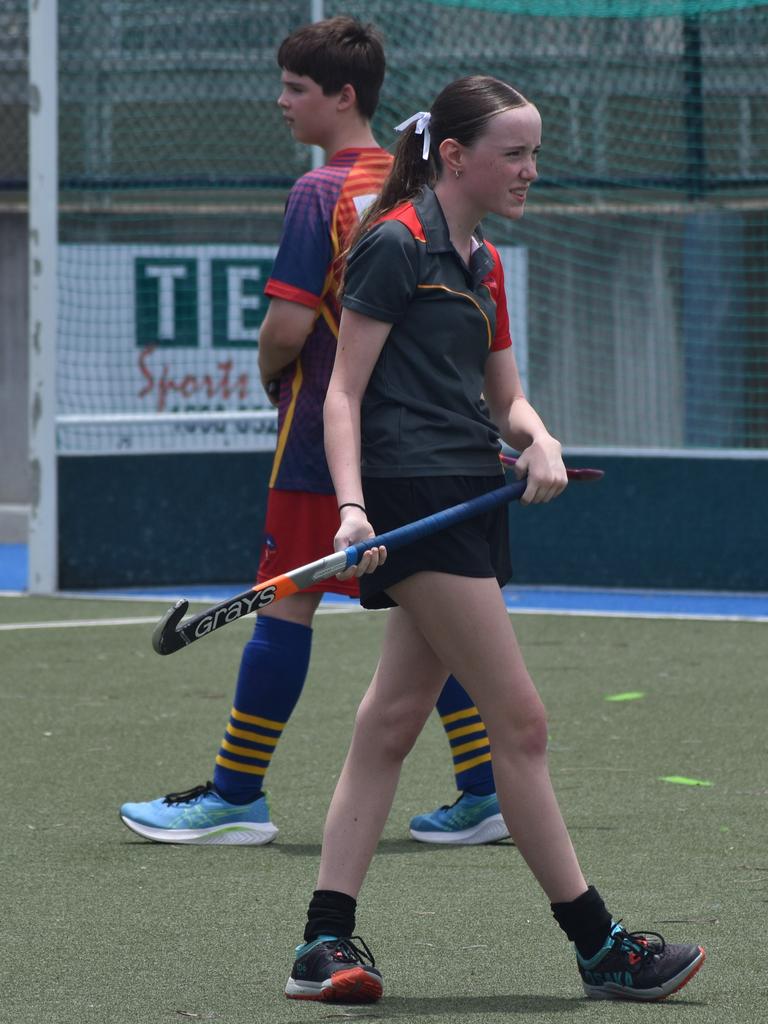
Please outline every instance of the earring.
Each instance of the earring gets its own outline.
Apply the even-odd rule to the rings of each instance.
[[[455,176],[457,179],[461,177],[461,171],[458,169],[456,169],[454,173],[455,173]]]

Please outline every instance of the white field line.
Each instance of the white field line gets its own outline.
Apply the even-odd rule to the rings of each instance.
[[[158,622],[158,617],[135,618],[126,618],[50,621],[0,624],[0,631],[31,630],[40,629],[83,628],[106,626],[147,625]]]
[[[632,619],[700,621],[747,622],[768,622],[768,616],[706,613],[684,613],[657,611],[647,612],[632,610],[624,611],[535,608],[526,608],[507,606],[508,612],[513,615],[529,615]],[[0,624],[0,631],[9,631],[70,628],[92,628],[107,626],[152,625],[157,623],[159,617],[133,617],[127,618],[71,620]],[[362,612],[360,605],[350,602],[350,606],[328,607],[320,607],[316,614],[325,615],[345,614]],[[250,616],[246,616],[239,622],[247,619],[250,623]]]
[[[689,613],[662,611],[645,612],[636,610],[564,609],[542,608],[522,608],[507,605],[507,611],[513,615],[541,615],[579,617],[669,620],[694,621],[753,622],[768,622],[768,616],[708,613],[704,612]]]
[[[0,631],[11,631],[45,629],[86,628],[109,626],[154,625],[159,621],[160,616],[148,617],[103,618],[95,619],[69,620],[11,623],[0,624]],[[350,602],[351,607],[327,608],[318,609],[318,614],[345,614],[364,610],[360,606]]]

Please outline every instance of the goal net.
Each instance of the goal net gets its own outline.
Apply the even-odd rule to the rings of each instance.
[[[275,418],[261,391],[256,366],[259,325],[266,309],[262,290],[279,237],[283,204],[292,181],[311,166],[312,154],[287,134],[275,103],[280,78],[274,55],[283,37],[316,14],[352,13],[381,27],[389,68],[374,128],[382,145],[394,145],[393,125],[427,105],[448,80],[479,71],[508,79],[540,108],[545,126],[539,177],[522,222],[489,221],[487,235],[509,250],[516,332],[530,397],[554,432],[571,447],[678,448],[768,448],[768,6],[734,0],[442,0],[363,0],[333,3],[182,0],[70,0],[59,4],[59,176],[58,445],[60,453],[199,450],[271,447]]]

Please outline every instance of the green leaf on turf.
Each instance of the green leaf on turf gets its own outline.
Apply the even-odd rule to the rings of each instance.
[[[711,781],[695,779],[681,776],[667,776],[663,777],[659,777],[659,780],[670,783],[689,786],[710,787],[715,784]]]
[[[645,695],[644,692],[638,691],[631,691],[610,695],[606,695],[604,699],[610,702],[619,702],[643,699]]]

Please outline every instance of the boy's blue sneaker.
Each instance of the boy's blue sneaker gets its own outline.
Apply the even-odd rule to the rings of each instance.
[[[415,840],[428,843],[464,845],[491,843],[507,838],[509,834],[500,811],[496,793],[485,796],[476,796],[463,791],[453,805],[445,805],[430,813],[415,816],[410,823],[410,835]]]
[[[243,805],[230,804],[217,793],[210,781],[185,792],[173,793],[149,802],[123,804],[120,810],[120,818],[128,828],[144,838],[158,842],[182,844],[262,845],[271,842],[279,832],[270,820],[268,803],[265,793],[251,803]]]
[[[623,999],[647,1001],[662,1000],[682,988],[698,972],[706,957],[704,949],[697,945],[669,945],[658,933],[629,933],[616,922],[603,946],[591,959],[585,960],[577,953],[577,961],[585,992],[590,998],[605,999]]]
[[[374,958],[366,944],[360,937],[344,938],[321,936],[313,941],[297,947],[294,965],[285,988],[285,996],[294,999],[354,1003],[369,1003],[377,1001],[381,997],[383,989],[381,974],[375,967]],[[356,940],[362,948],[355,945]]]

